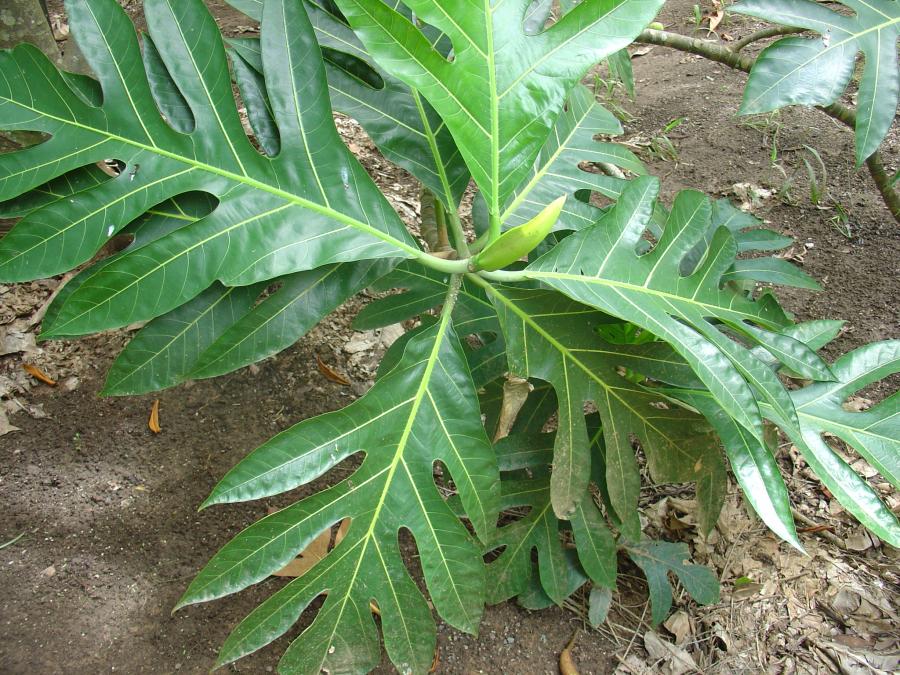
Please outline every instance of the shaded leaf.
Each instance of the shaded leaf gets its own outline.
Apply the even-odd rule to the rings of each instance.
[[[554,292],[494,287],[488,289],[503,324],[511,371],[521,376],[534,377],[552,383],[559,405],[559,425],[554,448],[552,483],[554,510],[559,517],[571,518],[587,489],[590,473],[590,442],[583,412],[585,402],[593,402],[600,415],[606,455],[606,481],[612,503],[627,532],[638,534],[637,503],[640,481],[632,440],[637,438],[648,457],[652,477],[660,481],[702,481],[707,491],[699,501],[710,509],[702,518],[704,524],[714,523],[721,503],[724,474],[715,440],[701,418],[677,406],[660,405],[661,398],[624,377],[620,370],[624,365],[639,372],[677,366],[681,359],[669,349],[668,358],[659,343],[633,346],[612,345],[601,340],[595,329],[605,320],[602,314]]]
[[[643,571],[647,580],[650,594],[652,622],[656,626],[665,619],[672,607],[672,588],[668,576],[670,572],[676,576],[689,595],[700,605],[718,602],[720,589],[718,580],[712,570],[707,567],[683,562],[689,557],[688,544],[646,540],[639,543],[629,543],[626,547],[629,556]]]

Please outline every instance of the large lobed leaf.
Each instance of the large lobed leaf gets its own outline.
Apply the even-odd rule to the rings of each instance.
[[[447,128],[429,104],[413,89],[374,62],[349,26],[324,5],[307,0],[304,4],[323,52],[330,96],[333,108],[354,118],[360,123],[386,158],[407,170],[438,196],[448,210],[456,207],[469,180],[469,172]],[[263,72],[259,39],[254,38],[229,39],[236,65],[245,63],[258,73]],[[450,46],[438,31],[425,26],[427,40],[445,55]],[[262,2],[239,3],[232,1],[232,5],[258,20],[262,17]],[[251,120],[258,116],[268,125],[264,107],[247,105]],[[394,2],[389,5],[408,16],[410,11]],[[239,70],[238,81],[242,80]]]
[[[452,61],[438,52],[414,23],[379,0],[336,0],[373,59],[423,95],[446,123],[486,200],[495,227],[499,226],[501,208],[528,172],[554,124],[568,94],[590,65],[628,44],[653,17],[661,4],[658,0],[586,0],[547,29],[531,35],[525,21],[531,3],[522,0],[476,3],[453,0],[411,0],[406,3],[419,19],[441,30],[453,43]]]
[[[402,561],[397,532],[408,528],[418,547],[422,568],[434,607],[447,622],[470,633],[476,631],[485,599],[485,574],[478,545],[442,497],[434,481],[433,466],[438,460],[448,468],[464,509],[480,538],[489,535],[497,513],[498,475],[492,451],[478,416],[476,394],[448,311],[439,322],[409,340],[399,363],[359,400],[340,411],[307,420],[275,437],[238,464],[217,486],[204,505],[256,499],[290,490],[318,477],[355,452],[366,453],[361,465],[346,479],[256,523],[226,545],[193,582],[179,605],[215,599],[264,579],[292,559],[324,529],[349,517],[352,524],[340,544],[312,569],[274,594],[236,628],[219,654],[223,664],[263,646],[290,628],[315,597],[328,594],[314,621],[287,650],[280,665],[281,672],[318,673],[323,667],[366,671],[377,664],[379,651],[370,600],[378,606],[387,653],[402,671],[426,672],[432,660],[436,634],[431,612]]]
[[[757,302],[730,287],[721,287],[723,275],[734,266],[737,245],[728,227],[719,227],[698,263],[696,249],[708,233],[712,209],[706,196],[688,190],[677,195],[658,244],[648,253],[638,256],[637,246],[653,214],[658,182],[650,177],[638,177],[626,187],[616,205],[593,226],[572,234],[524,270],[525,276],[556,289],[583,304],[633,323],[669,343],[709,391],[725,412],[760,442],[763,437],[763,423],[756,397],[769,403],[794,430],[799,426],[789,393],[771,370],[742,344],[730,338],[732,330],[745,339],[789,355],[808,377],[827,380],[833,377],[825,364],[812,350],[783,332],[790,323],[780,308],[765,294]],[[564,468],[558,480],[581,482],[577,489],[563,489],[554,497],[558,515],[564,515],[576,502],[585,480],[580,471],[583,441],[562,443],[554,464]],[[636,476],[632,468],[630,480],[622,482],[628,503],[634,503]],[[533,368],[541,361],[519,361],[519,368]],[[695,261],[685,271],[685,263],[689,256]],[[622,447],[622,441],[610,447]]]
[[[554,292],[495,287],[489,289],[503,326],[511,371],[517,374],[550,382],[556,393],[559,413],[550,481],[554,511],[558,517],[569,518],[576,514],[587,490],[591,472],[591,443],[583,412],[586,402],[592,403],[599,412],[605,449],[605,480],[611,504],[624,532],[636,539],[640,529],[637,508],[640,480],[633,442],[639,441],[648,459],[652,477],[659,482],[697,481],[701,520],[707,532],[715,524],[724,494],[724,470],[716,440],[701,418],[680,407],[664,403],[660,396],[632,382],[622,373],[623,367],[643,372],[664,367],[688,377],[690,372],[669,346],[659,342],[633,346],[608,344],[597,335],[597,327],[605,320],[600,313]]]
[[[784,430],[819,478],[844,507],[878,536],[893,545],[900,543],[900,523],[874,490],[825,439],[828,433],[840,438],[860,454],[896,488],[900,485],[897,462],[900,455],[900,394],[895,393],[867,410],[853,412],[844,407],[850,396],[867,386],[900,371],[900,341],[893,340],[867,345],[845,355],[832,364],[834,381],[814,383],[789,392],[798,417],[796,426],[787,420],[768,403],[760,403],[761,412]],[[802,550],[790,514],[790,505],[768,438],[761,443],[723,413],[707,391],[681,389],[670,392],[677,398],[697,408],[708,418],[722,438],[736,476],[756,511],[772,530]],[[833,327],[821,325],[827,321],[795,326],[791,334],[812,344],[825,342],[836,333]],[[781,363],[775,358],[775,368]]]
[[[822,36],[811,39],[792,37],[779,40],[765,49],[756,60],[746,86],[741,112],[746,114],[766,112],[790,104],[825,105],[835,102],[843,93],[854,73],[857,53],[862,52],[866,61],[859,85],[856,130],[856,158],[859,165],[877,149],[893,123],[900,92],[900,69],[898,65],[897,40],[900,35],[900,6],[896,0],[841,0],[854,14],[847,16],[812,0],[742,0],[728,10],[785,25],[813,30]]]
[[[227,285],[244,285],[328,264],[388,256],[408,257],[419,253],[414,241],[362,167],[341,142],[333,123],[324,72],[312,28],[299,0],[274,0],[266,4],[263,20],[262,55],[267,90],[282,149],[274,158],[259,153],[247,139],[237,114],[224,49],[215,22],[200,1],[149,0],[143,7],[159,58],[149,82],[132,23],[114,0],[80,0],[67,5],[73,29],[100,80],[104,103],[98,108],[83,99],[36,49],[26,44],[0,55],[0,117],[5,128],[43,131],[51,136],[50,141],[0,157],[0,201],[12,198],[77,168],[112,157],[126,164],[122,175],[30,212],[0,243],[0,279],[15,280],[52,275],[84,262],[117,231],[161,201],[195,189],[214,194],[219,203],[210,214],[100,268],[69,295],[49,334],[80,334],[153,318],[186,302],[218,280]],[[160,109],[174,116],[172,98],[160,98],[159,87],[174,86],[192,113],[193,132],[180,133],[163,118]]]

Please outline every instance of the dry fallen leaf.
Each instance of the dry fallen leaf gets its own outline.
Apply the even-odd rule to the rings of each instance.
[[[56,386],[56,381],[51,378],[42,371],[42,370],[35,366],[30,364],[23,364],[23,369],[34,378],[50,386]]]
[[[664,675],[681,675],[698,670],[697,664],[688,652],[683,649],[663,640],[653,631],[647,631],[644,636],[644,645],[650,657],[654,662],[654,672]]]
[[[692,632],[690,619],[687,613],[683,611],[677,611],[668,618],[662,625],[674,636],[676,645],[681,645]]]
[[[9,423],[5,410],[0,407],[0,436],[16,431],[20,431],[21,429]]]
[[[333,369],[328,365],[317,355],[316,357],[318,370],[326,379],[344,386],[349,386],[351,383],[346,377]]]
[[[321,533],[302,551],[300,555],[290,562],[283,568],[273,573],[273,576],[286,577],[300,577],[326,556],[330,549],[332,531],[329,527]],[[345,535],[350,523],[350,519],[343,519],[335,535],[334,547],[338,545]],[[377,608],[372,607],[374,612],[378,613]]]
[[[559,668],[562,675],[579,675],[574,659],[571,652],[578,634],[577,629],[566,646],[560,654],[559,663]]]
[[[520,411],[533,387],[527,380],[511,376],[503,383],[503,399],[496,431],[493,438],[494,443],[507,436],[512,428]]]
[[[161,429],[159,421],[159,406],[160,402],[157,398],[152,405],[148,423],[149,430],[155,434],[161,433]]]

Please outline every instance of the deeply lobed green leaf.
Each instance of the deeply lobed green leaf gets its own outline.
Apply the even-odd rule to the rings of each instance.
[[[319,48],[303,8],[296,0],[268,3],[263,21],[262,52],[268,95],[280,135],[281,153],[272,158],[259,154],[244,134],[233,98],[224,50],[215,22],[199,0],[178,3],[156,0],[145,3],[145,14],[163,65],[194,115],[195,130],[183,135],[164,121],[145,75],[138,42],[129,19],[114,0],[81,0],[68,6],[75,37],[80,40],[103,89],[103,107],[92,107],[75,94],[45,58],[27,44],[0,56],[0,114],[5,128],[40,130],[53,136],[45,143],[0,157],[0,200],[15,197],[72,169],[114,156],[127,166],[119,177],[79,193],[77,200],[51,203],[25,217],[0,244],[0,279],[13,280],[55,274],[87,260],[110,237],[157,202],[194,189],[214,194],[220,203],[211,214],[99,269],[70,295],[55,324],[57,334],[85,333],[152,318],[181,305],[218,280],[228,285],[243,285],[331,263],[389,256],[406,257],[418,253],[411,236],[366,173],[342,143],[333,124]]]

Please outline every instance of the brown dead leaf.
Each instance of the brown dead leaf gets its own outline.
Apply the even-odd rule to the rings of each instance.
[[[344,386],[349,386],[351,383],[345,376],[333,369],[327,364],[317,355],[316,357],[318,370],[326,379]]]
[[[0,436],[2,436],[15,431],[20,431],[19,428],[9,423],[5,410],[0,407]]]
[[[161,427],[159,421],[159,409],[160,399],[155,399],[152,405],[147,427],[155,434],[161,433]]]
[[[579,675],[574,659],[571,652],[578,634],[577,629],[566,646],[561,652],[559,660],[559,667],[561,675]]]
[[[518,415],[533,387],[527,380],[511,376],[503,383],[503,399],[497,427],[493,439],[494,443],[507,436],[515,423]]]
[[[50,386],[56,386],[56,381],[51,378],[42,371],[42,370],[35,366],[30,364],[23,364],[23,369],[34,378]]]
[[[32,353],[37,351],[35,340],[35,335],[32,333],[19,331],[9,327],[0,327],[0,356],[18,353]]]
[[[686,612],[679,610],[670,616],[662,625],[674,636],[676,645],[681,645],[692,632],[690,618]]]
[[[698,670],[697,664],[688,652],[683,649],[663,640],[653,631],[647,631],[644,636],[644,645],[650,657],[654,662],[654,672],[664,675],[683,675],[689,672],[694,672]]]
[[[301,554],[281,569],[273,573],[273,576],[286,577],[298,577],[304,574],[325,557],[331,548],[332,529],[328,528],[321,533],[303,550]],[[350,523],[350,519],[343,519],[335,535],[334,547],[338,545],[345,535]],[[372,609],[377,613],[377,607]]]

